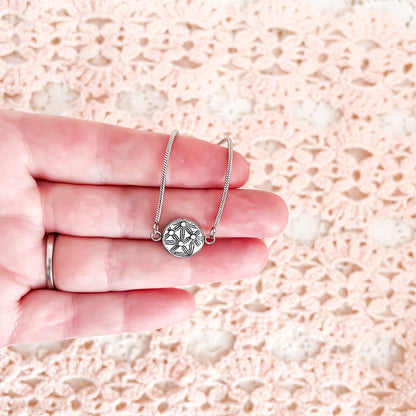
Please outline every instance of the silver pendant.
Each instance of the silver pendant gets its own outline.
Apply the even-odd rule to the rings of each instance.
[[[162,241],[165,248],[169,253],[176,257],[191,257],[200,251],[204,244],[204,237],[202,229],[194,222],[188,219],[180,218],[172,221],[165,226],[162,236]]]

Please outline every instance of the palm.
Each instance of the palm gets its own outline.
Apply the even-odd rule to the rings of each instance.
[[[19,343],[124,332],[141,332],[163,327],[185,319],[191,315],[195,307],[191,293],[171,287],[223,280],[240,279],[256,275],[263,267],[267,259],[267,248],[260,238],[278,234],[286,226],[288,215],[285,203],[277,195],[262,191],[232,189],[242,185],[248,180],[248,165],[242,156],[235,152],[229,193],[217,234],[216,244],[205,247],[196,256],[186,259],[175,258],[150,239],[159,193],[161,163],[169,135],[134,130],[106,124],[56,117],[16,112],[0,111],[0,190],[0,261],[1,303],[0,346]],[[180,215],[194,219],[205,230],[209,230],[215,217],[222,191],[227,155],[227,149],[197,139],[177,136],[169,161],[161,225]],[[46,233],[59,232],[54,251],[53,269],[56,291],[46,289],[45,268]]]

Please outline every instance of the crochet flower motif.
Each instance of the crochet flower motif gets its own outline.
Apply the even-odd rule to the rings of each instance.
[[[163,235],[163,243],[167,250],[173,255],[177,257],[189,257],[197,253],[202,247],[204,241],[204,237],[201,229],[193,222],[185,219],[178,219],[171,222],[165,229]]]
[[[227,90],[222,88],[212,95],[208,97],[207,104],[207,109],[208,113],[219,117],[226,121],[230,121],[232,122],[240,120],[245,114],[252,114],[253,108],[253,104],[251,99],[246,97],[241,96],[236,85],[230,84]]]

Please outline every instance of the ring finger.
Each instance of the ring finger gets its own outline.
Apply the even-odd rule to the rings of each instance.
[[[197,254],[189,258],[181,259],[170,255],[161,245],[150,240],[117,239],[93,237],[77,237],[60,235],[56,238],[53,256],[53,271],[55,287],[60,291],[81,292],[104,292],[167,287],[245,278],[254,276],[260,272],[266,264],[268,256],[268,248],[261,239],[251,238],[219,238],[213,245],[207,245]]]
[[[168,254],[161,245],[150,240],[149,236],[154,218],[154,209],[159,193],[157,188],[118,186],[104,186],[64,184],[38,181],[43,206],[46,231],[62,234],[55,241],[54,260],[54,279],[57,290],[77,292],[95,292],[116,291],[146,288],[157,288],[243,278],[253,276],[260,272],[266,263],[268,255],[267,247],[261,240],[254,238],[217,238],[222,237],[260,237],[277,235],[287,223],[287,208],[282,199],[271,193],[257,190],[237,189],[230,190],[215,243],[189,259],[178,259]],[[164,217],[170,219],[176,216],[193,217],[203,229],[208,230],[212,224],[221,191],[214,189],[188,189],[166,188]],[[139,240],[122,239],[123,237],[134,238]],[[204,208],[212,206],[212,211]]]

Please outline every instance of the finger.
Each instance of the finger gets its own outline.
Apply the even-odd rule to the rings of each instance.
[[[132,238],[150,238],[154,222],[159,195],[159,189],[155,188],[61,184],[38,180],[38,185],[43,207],[46,232],[57,232],[62,234],[82,236],[99,236],[117,238],[125,237]],[[288,209],[284,201],[275,194],[260,190],[234,189],[229,191],[219,225],[216,232],[217,237],[268,237],[277,235],[284,229],[288,221]],[[168,224],[173,218],[184,217],[192,219],[206,232],[211,229],[216,217],[223,190],[215,189],[198,189],[194,190],[174,188],[166,188],[161,218],[161,226]]]
[[[23,139],[28,149],[30,160],[29,170],[33,177],[56,182],[100,184],[111,184],[153,186],[160,186],[164,155],[170,134],[135,130],[120,126],[59,116],[0,110],[0,125],[7,121],[3,131]],[[211,188],[223,187],[227,167],[228,151],[226,147],[188,136],[177,135],[174,141],[168,163],[167,171],[166,186]],[[241,154],[234,152],[230,187],[240,187],[249,179],[249,164]]]
[[[56,238],[53,256],[53,274],[55,286],[58,290],[74,292],[96,292],[169,287],[245,278],[257,275],[265,266],[268,256],[268,248],[262,240],[249,238],[218,238],[213,245],[206,245],[194,256],[187,258],[177,258],[168,253],[160,242],[148,240],[113,239],[92,237],[85,238],[60,235]],[[45,274],[39,276],[40,287],[46,287]]]
[[[32,290],[19,301],[19,315],[13,332],[7,345],[23,343],[47,341],[78,337],[95,336],[128,332],[137,332],[150,331],[168,326],[187,319],[192,315],[195,309],[195,303],[191,294],[186,291],[173,288],[154,290],[137,290],[124,292],[96,293],[81,294],[46,290]]]

